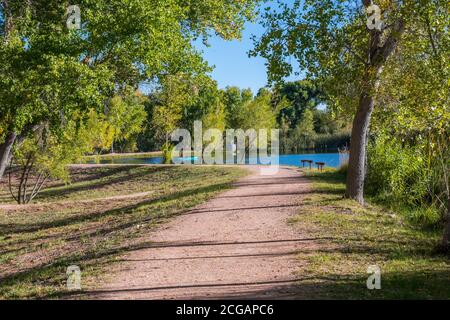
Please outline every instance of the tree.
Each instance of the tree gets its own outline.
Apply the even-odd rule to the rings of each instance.
[[[239,37],[244,21],[251,18],[257,0],[231,1],[219,0],[191,1],[161,0],[78,0],[82,16],[81,30],[67,30],[65,26],[65,16],[69,1],[49,0],[1,0],[0,5],[0,124],[2,128],[0,139],[0,178],[2,177],[13,145],[17,139],[21,139],[45,120],[52,120],[52,125],[58,125],[62,118],[69,119],[74,111],[86,112],[91,108],[101,110],[110,98],[128,88],[136,89],[141,81],[152,81],[168,74],[185,73],[203,73],[209,69],[192,46],[192,40],[198,37],[207,38],[210,32],[214,32],[227,39]]]
[[[450,3],[443,1],[431,1],[424,7],[425,11],[415,17],[414,23],[405,32],[397,50],[397,59],[389,61],[382,75],[380,89],[377,97],[382,108],[375,109],[372,129],[376,143],[383,142],[383,136],[388,135],[389,141],[396,141],[402,147],[398,154],[412,148],[415,152],[413,162],[422,161],[420,173],[425,177],[419,183],[425,186],[424,194],[420,200],[430,208],[436,208],[442,215],[447,230],[444,234],[442,244],[444,248],[450,248],[450,216],[449,212],[450,202],[449,182],[448,178],[450,165],[449,146],[448,142],[450,138],[450,113],[448,107],[450,103],[450,87],[447,82],[450,77],[450,66],[448,53],[450,49],[450,34],[448,30],[449,22]],[[402,197],[411,201],[417,195],[407,174],[403,174],[405,178],[404,184],[408,186]],[[380,156],[380,161],[384,161],[389,152],[382,152]],[[413,167],[413,163],[408,163],[406,167]],[[394,177],[398,179],[402,175],[395,174]],[[394,193],[398,192],[400,188],[396,188]]]
[[[276,127],[276,115],[271,103],[272,99],[272,95],[270,91],[264,91],[259,92],[258,94],[253,100],[246,103],[243,106],[238,112],[240,115],[241,123],[235,129],[253,129],[257,130],[262,129],[270,130]]]
[[[218,89],[217,82],[209,77],[202,77],[193,80],[193,85],[195,88],[193,97],[183,108],[183,116],[181,121],[182,127],[189,130],[193,130],[194,121],[202,120],[203,124],[203,129],[216,128],[223,131],[225,127],[225,108],[221,91]]]
[[[150,118],[150,125],[148,129],[155,140],[159,141],[159,145],[170,143],[170,134],[176,129],[180,127],[184,111],[195,101],[198,94],[198,90],[197,77],[191,77],[185,74],[179,74],[175,75],[168,75],[161,80],[160,88],[153,93],[150,99],[152,104]]]
[[[81,159],[84,153],[91,151],[92,147],[90,137],[85,130],[79,128],[76,121],[71,121],[65,125],[63,131],[52,132],[48,125],[44,125],[34,132],[25,138],[19,149],[17,145],[14,151],[14,155],[11,161],[11,165],[17,173],[18,181],[17,192],[13,192],[12,169],[9,173],[9,187],[12,197],[16,200],[18,204],[27,204],[34,200],[34,199],[45,186],[49,179],[60,179],[68,183],[70,179],[68,165]]]
[[[226,117],[227,128],[233,128],[235,129],[240,128],[240,123],[242,122],[240,110],[242,109],[244,105],[252,101],[253,99],[253,92],[249,89],[241,89],[237,87],[228,87],[222,92],[223,96],[223,100],[225,105]]]
[[[297,125],[294,132],[294,144],[293,148],[297,154],[298,148],[299,147],[303,149],[307,149],[314,148],[314,142],[313,140],[315,135],[314,126],[314,113],[309,109],[305,109],[304,113],[302,118]]]
[[[241,129],[245,130],[250,129],[265,129],[270,130],[276,126],[275,110],[272,106],[272,93],[269,91],[264,89],[259,91],[258,95],[254,96],[249,88],[242,90],[236,87],[228,87],[223,92],[223,98],[225,106],[226,116],[226,127],[232,129]]]
[[[284,122],[289,124],[291,128],[295,128],[299,122],[303,117],[304,113],[307,108],[314,108],[321,103],[321,96],[322,94],[311,81],[302,80],[304,81],[300,81],[283,83],[279,85],[276,91],[277,103],[284,99],[287,103],[280,109],[278,116],[278,122],[280,125],[283,118]]]
[[[147,116],[144,105],[148,99],[139,92],[135,92],[134,94],[129,94],[123,98],[120,96],[115,96],[110,103],[106,114],[107,120],[114,132],[114,137],[111,146],[111,152],[114,152],[114,143],[118,145],[122,153],[126,147],[132,152],[136,147],[136,141],[137,135],[143,131],[143,126]]]
[[[293,6],[280,3],[281,13],[267,10],[264,25],[268,30],[255,44],[254,56],[258,54],[268,59],[270,79],[276,80],[292,72],[292,67],[288,59],[293,56],[309,77],[318,82],[327,94],[329,105],[340,111],[355,112],[352,131],[350,157],[346,192],[347,196],[363,203],[364,180],[366,167],[366,146],[370,121],[380,87],[384,68],[388,62],[397,59],[396,50],[406,30],[413,28],[418,16],[429,15],[434,16],[441,10],[439,1],[378,1],[364,0],[360,2],[327,0],[323,1],[300,1],[295,0]],[[381,8],[382,16],[373,15],[373,6],[376,2]],[[381,27],[373,22],[378,19],[383,22]]]
[[[124,99],[118,96],[112,99],[108,114],[98,112],[94,109],[90,109],[87,114],[83,113],[74,113],[73,117],[63,125],[55,127],[46,123],[34,132],[27,135],[20,146],[16,145],[9,172],[9,182],[11,194],[16,201],[20,204],[30,203],[39,193],[50,179],[59,179],[66,183],[70,181],[69,165],[77,162],[87,153],[99,152],[110,149],[114,140],[123,141],[141,130],[141,125],[146,115],[142,108],[143,97],[138,94]],[[17,174],[18,180],[17,192],[13,192],[12,174],[14,170]],[[124,113],[136,111],[129,115]]]

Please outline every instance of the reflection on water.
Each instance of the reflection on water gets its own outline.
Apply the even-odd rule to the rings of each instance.
[[[324,162],[328,167],[332,167],[337,168],[339,165],[339,153],[316,153],[314,154],[302,154],[280,155],[279,161],[281,166],[301,166],[301,160],[311,160],[315,162]],[[156,157],[140,158],[131,157],[127,158],[118,158],[101,160],[100,163],[103,164],[162,164],[164,158],[160,157]],[[88,163],[95,163],[93,160]]]

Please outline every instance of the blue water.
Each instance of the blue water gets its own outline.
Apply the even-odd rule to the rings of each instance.
[[[280,155],[280,165],[285,166],[302,166],[301,160],[311,160],[315,162],[324,162],[327,167],[332,167],[337,168],[339,165],[339,153],[317,153],[315,154],[302,154]],[[163,162],[163,158],[161,157],[135,158],[131,157],[129,158],[120,158],[109,160],[101,160],[100,163],[103,164],[160,164]]]
[[[316,162],[324,162],[326,167],[331,167],[335,168],[339,167],[339,153],[318,153],[316,154],[308,154],[286,155],[280,155],[280,165],[291,166],[302,166],[301,160],[310,160],[314,161],[314,167]]]

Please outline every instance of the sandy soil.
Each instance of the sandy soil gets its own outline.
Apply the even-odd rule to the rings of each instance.
[[[181,216],[174,219],[148,236],[152,243],[149,247],[128,253],[118,265],[112,269],[104,284],[87,296],[92,299],[196,299],[200,298],[213,299],[241,298],[256,299],[298,298],[302,294],[296,285],[298,265],[299,261],[295,261],[295,253],[299,250],[315,247],[314,240],[289,226],[288,219],[299,212],[302,193],[308,192],[308,183],[296,169],[281,168],[279,174],[272,176],[261,176],[257,167],[253,168],[251,175],[238,182],[234,189],[225,192],[208,202]]]

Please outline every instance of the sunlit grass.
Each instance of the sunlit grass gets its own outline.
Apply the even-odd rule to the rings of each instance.
[[[311,236],[329,239],[320,241],[317,249],[298,253],[298,261],[307,261],[298,272],[300,278],[304,277],[310,279],[301,282],[301,286],[314,286],[314,298],[377,299],[450,299],[450,261],[448,257],[436,254],[434,250],[441,237],[439,230],[424,230],[411,225],[403,213],[395,213],[380,206],[369,204],[364,207],[353,201],[343,198],[345,189],[344,176],[332,170],[323,173],[313,172],[306,174],[313,184],[313,193],[304,196],[304,205],[298,215],[292,219],[292,223],[303,230],[309,230]],[[367,268],[371,265],[378,265],[382,272],[382,290],[368,290],[366,286]]]
[[[219,192],[230,187],[232,182],[248,173],[240,168],[211,167],[171,167],[143,166],[125,167],[118,166],[103,168],[86,168],[74,170],[73,184],[65,186],[57,183],[41,194],[37,204],[0,211],[0,299],[61,297],[68,293],[65,287],[67,266],[78,265],[82,271],[82,288],[95,288],[105,272],[120,254],[149,244],[149,231],[172,216],[180,214],[193,207],[208,200]],[[110,197],[132,195],[138,193],[136,197],[115,199]],[[149,194],[138,195],[145,191]]]

